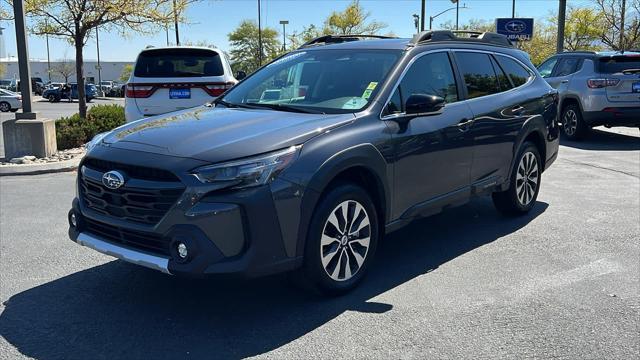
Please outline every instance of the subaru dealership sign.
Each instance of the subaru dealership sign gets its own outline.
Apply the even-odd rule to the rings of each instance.
[[[506,36],[512,41],[527,41],[531,40],[533,33],[533,28],[534,18],[496,18],[496,29],[497,33],[502,34]]]

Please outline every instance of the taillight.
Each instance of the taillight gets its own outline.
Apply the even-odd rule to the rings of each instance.
[[[587,80],[587,83],[588,87],[593,89],[598,88],[603,88],[612,86],[616,86],[619,82],[621,80],[613,78],[609,78],[611,79],[591,79]]]
[[[18,96],[17,99],[18,101],[22,101],[22,97],[20,96]]]
[[[131,98],[146,98],[152,95],[155,90],[155,87],[151,85],[145,85],[127,84],[126,89],[126,97]]]
[[[215,97],[219,96],[227,90],[234,86],[234,84],[232,83],[211,83],[213,84],[208,84],[203,87],[203,88],[210,96],[214,96]]]

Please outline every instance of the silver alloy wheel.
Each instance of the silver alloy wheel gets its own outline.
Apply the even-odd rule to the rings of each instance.
[[[573,136],[576,133],[577,129],[578,121],[578,117],[575,111],[571,109],[570,109],[565,112],[563,119],[563,127],[565,134],[569,136]]]
[[[360,203],[354,200],[348,200],[339,204],[330,214],[324,225],[320,245],[320,254],[322,266],[329,277],[336,281],[345,281],[351,279],[361,268],[365,261],[369,248],[371,237],[371,226],[368,213]]]
[[[9,104],[5,102],[1,102],[3,103],[0,103],[0,111],[5,112],[7,112],[11,110],[11,108]]]
[[[536,155],[531,152],[525,152],[523,155],[518,166],[516,177],[516,194],[521,205],[526,206],[532,201],[537,190],[539,179],[539,172]]]

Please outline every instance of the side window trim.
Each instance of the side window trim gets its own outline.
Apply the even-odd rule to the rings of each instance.
[[[413,64],[420,58],[429,54],[439,53],[442,52],[447,54],[450,60],[451,69],[454,74],[454,79],[455,79],[458,84],[458,78],[455,74],[456,74],[456,69],[453,62],[451,62],[451,58],[450,51],[443,49],[437,49],[431,50],[424,51],[412,57],[406,65],[397,80],[394,84],[390,92],[385,101],[379,114],[379,119],[384,120],[406,116],[407,116],[404,112],[392,114],[386,114],[385,116],[385,111],[394,94],[396,90],[400,91],[400,97],[402,102],[403,97],[400,85],[406,74]],[[458,102],[464,100],[458,93]],[[401,110],[403,110],[404,104],[401,104]]]

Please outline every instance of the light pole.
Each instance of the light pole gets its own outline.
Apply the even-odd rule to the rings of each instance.
[[[420,25],[420,31],[424,31],[425,29],[425,19],[426,3],[425,5],[426,0],[422,0],[421,6]]]
[[[174,20],[175,32],[176,42],[176,46],[179,46],[180,44],[179,37],[178,18],[176,3],[176,0],[173,0],[173,10]]]
[[[283,27],[283,49],[282,47],[283,52],[286,52],[286,25],[290,23],[289,22],[288,20],[280,20],[279,22]]]
[[[559,0],[558,19],[558,23],[557,44],[556,49],[557,53],[563,52],[564,46],[565,21],[566,17],[566,0]]]
[[[416,33],[419,33],[420,29],[419,26],[420,20],[420,16],[417,14],[413,14],[414,24],[414,25],[416,29]]]
[[[512,18],[515,18],[515,8],[516,0],[512,0]]]
[[[457,6],[449,8],[433,16],[430,16],[429,29],[431,30],[432,28],[433,20],[443,14],[449,11],[454,10],[458,11],[460,9],[470,9],[465,5],[467,4],[463,4],[463,7],[458,8]],[[456,22],[456,30],[458,30],[458,25]]]
[[[261,0],[257,0],[258,10],[258,46],[259,50],[258,59],[259,66],[263,65],[262,64],[263,50],[262,42],[261,25]]]
[[[97,56],[97,64],[96,68],[98,72],[98,86],[99,94],[104,95],[102,88],[101,79],[101,64],[100,60],[99,39],[99,33],[98,26],[96,26],[96,36]]]
[[[46,39],[47,59],[47,67],[48,79],[50,83],[51,81],[51,73],[50,54],[49,42],[48,29],[48,21],[45,17],[45,27],[47,30],[47,31],[45,35]]]

